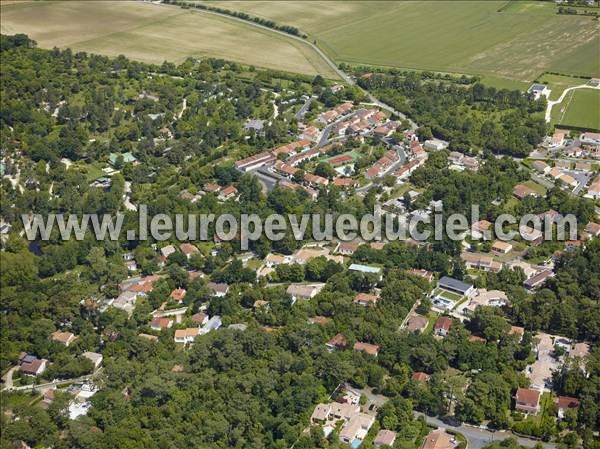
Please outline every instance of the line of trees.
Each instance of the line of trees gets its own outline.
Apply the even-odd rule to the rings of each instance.
[[[228,9],[210,6],[199,3],[191,3],[175,0],[164,0],[164,3],[175,5],[187,8],[192,8],[214,12],[230,16],[250,22],[251,22],[298,37],[307,38],[307,35],[302,33],[298,28],[287,25],[280,25],[274,21],[253,16],[243,12],[233,11]]]

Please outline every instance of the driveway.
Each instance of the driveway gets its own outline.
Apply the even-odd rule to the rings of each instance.
[[[299,121],[303,120],[305,115],[309,109],[314,97],[309,97],[295,115],[295,120]]]
[[[588,88],[589,89],[600,89],[600,87],[591,86],[586,84],[576,86],[565,89],[561,95],[558,100],[552,101],[547,101],[547,108],[545,114],[545,118],[546,122],[551,122],[551,114],[553,106],[562,102],[567,94],[569,92],[573,90]]]
[[[519,444],[528,447],[533,447],[540,441],[516,436],[509,431],[493,431],[476,426],[465,424],[456,427],[446,424],[439,419],[414,411],[415,417],[423,417],[427,423],[433,426],[458,432],[465,436],[468,441],[468,449],[479,449],[493,441],[504,440],[509,438],[513,438],[517,440]],[[371,388],[358,389],[348,386],[346,387],[366,397],[368,404],[374,404],[380,407],[389,399],[385,396],[373,393]],[[555,445],[551,443],[541,443],[547,449],[556,449]]]
[[[444,423],[439,419],[427,416],[419,412],[415,412],[415,416],[420,416],[424,417],[427,423],[434,426],[455,431],[461,433],[468,441],[468,449],[481,449],[487,444],[493,441],[501,441],[510,438],[516,439],[519,444],[528,447],[533,447],[540,441],[516,436],[508,431],[498,431],[494,432],[480,427],[463,424],[457,427],[450,426]],[[542,442],[543,446],[548,449],[557,449],[553,443],[546,443]]]
[[[52,388],[60,385],[64,385],[72,383],[78,383],[87,381],[92,379],[101,373],[104,367],[100,367],[93,373],[75,378],[69,379],[56,380],[48,383],[40,384],[25,385],[17,387],[12,386],[12,378],[11,381],[11,387],[9,388],[7,383],[4,388],[5,391],[18,391],[37,390],[41,392]]]
[[[18,369],[18,365],[9,369],[2,378],[4,384],[3,388],[9,390],[13,388],[13,375],[14,371]]]

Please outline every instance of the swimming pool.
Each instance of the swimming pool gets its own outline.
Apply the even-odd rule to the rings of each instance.
[[[360,438],[356,438],[352,441],[351,446],[354,449],[358,449],[362,443],[363,440],[359,439]]]

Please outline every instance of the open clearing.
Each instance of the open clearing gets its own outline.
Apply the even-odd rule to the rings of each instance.
[[[337,62],[486,75],[520,81],[531,81],[545,71],[549,71],[590,76],[600,76],[598,53],[600,47],[599,24],[589,17],[556,15],[554,3],[544,2],[485,1],[378,1],[329,2],[325,1],[212,1],[204,3],[274,20],[279,23],[295,26],[305,32]]]
[[[536,80],[537,82],[541,83],[546,84],[551,91],[549,99],[554,101],[559,99],[564,90],[568,88],[581,85],[586,83],[588,81],[586,79],[556,75],[549,74],[545,74]]]
[[[426,2],[406,1],[351,1],[341,2],[319,1],[210,1],[211,5],[242,11],[301,29],[337,62],[455,73],[480,74],[486,83],[499,87],[523,88],[543,72],[550,71],[587,76],[600,76],[600,43],[599,22],[583,16],[556,15],[554,4],[548,2],[492,0],[480,1],[431,1]],[[146,62],[161,63],[165,60],[179,62],[188,57],[212,56],[255,66],[311,75],[318,73],[336,79],[335,73],[310,47],[292,39],[226,18],[172,6],[156,5],[140,2],[73,1],[69,2],[1,2],[1,29],[3,33],[26,32],[43,47],[66,47],[113,56],[120,54]]]
[[[330,78],[338,78],[329,66],[309,47],[297,41],[235,21],[181,8],[135,2],[85,1],[43,2],[1,3],[1,31],[6,34],[25,33],[38,42],[41,48],[59,47],[114,56],[123,54],[133,59],[151,63],[161,63],[166,60],[177,63],[188,57],[210,56],[271,69],[314,75],[318,73]]]
[[[562,103],[554,107],[553,114],[553,122],[559,126],[584,128],[592,130],[600,131],[600,90],[592,89],[579,89],[568,93]]]

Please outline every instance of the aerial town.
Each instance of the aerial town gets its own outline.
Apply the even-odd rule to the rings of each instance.
[[[477,71],[407,70],[392,65],[331,63],[327,75],[272,69],[210,54],[186,55],[175,62],[152,63],[129,53],[108,53],[68,41],[49,47],[39,36],[13,32],[3,19],[1,42],[0,238],[1,448],[207,448],[586,449],[600,449],[600,103],[584,102],[586,120],[573,126],[569,109],[580,93],[600,98],[600,76],[578,76],[576,85],[561,84],[550,69],[518,89],[490,85]],[[284,36],[319,50],[323,44],[293,27],[204,2],[132,2],[149,14],[156,9],[209,18]],[[227,239],[217,229],[219,218],[190,239],[193,218],[202,214],[239,219],[249,213],[266,222],[277,213],[290,229],[277,238],[261,235],[246,241],[237,227]],[[376,210],[386,219],[419,223],[412,231],[432,231],[427,238],[365,237],[361,219]],[[318,238],[322,224],[302,218],[327,215],[360,220],[362,232]],[[557,16],[597,18],[598,2],[545,2]],[[475,204],[479,214],[453,237],[437,236],[436,221],[458,215],[470,217]],[[155,232],[167,215],[185,217],[184,230]],[[151,221],[152,232],[144,235],[143,220]],[[48,216],[48,229],[35,218]],[[599,127],[587,125],[594,114]],[[11,4],[1,9],[15,15]]]

